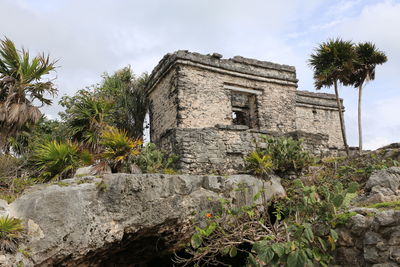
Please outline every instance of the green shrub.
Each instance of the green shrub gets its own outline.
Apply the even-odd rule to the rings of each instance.
[[[28,187],[36,183],[37,183],[37,179],[28,176],[28,171],[26,168],[24,159],[19,158],[9,155],[0,155],[0,198],[10,203]]]
[[[323,159],[318,174],[321,181],[325,179],[332,179],[332,177],[338,178],[345,185],[356,181],[363,188],[368,179],[374,171],[385,169],[395,166],[400,166],[398,159],[400,154],[400,151],[394,151],[391,155],[384,150],[378,150],[368,153],[351,157],[342,157],[326,159]]]
[[[337,223],[343,223],[350,215],[340,215],[347,194],[354,194],[358,188],[357,184],[353,183],[347,189],[343,188],[342,184],[333,182],[329,185],[317,187],[312,185],[306,187],[301,180],[293,180],[287,198],[275,201],[273,216],[268,212],[268,204],[245,206],[236,206],[228,200],[223,199],[219,201],[220,206],[213,211],[205,213],[203,218],[194,225],[195,231],[185,251],[190,257],[176,257],[176,263],[199,266],[206,265],[229,265],[229,258],[235,258],[239,251],[247,255],[247,266],[286,266],[290,267],[317,266],[328,266],[333,259],[332,252],[336,247],[338,236],[334,229]],[[261,196],[257,193],[253,199],[255,200]],[[244,251],[243,247],[250,247]]]
[[[276,173],[281,174],[285,174],[294,172],[297,173],[301,172],[305,168],[306,168],[311,164],[313,160],[309,152],[303,149],[301,140],[295,140],[290,137],[288,138],[283,137],[279,138],[268,137],[264,137],[264,142],[265,148],[259,148],[257,151],[260,155],[262,157],[266,155],[270,156],[273,164],[272,168]]]
[[[0,178],[0,182],[2,186],[0,188],[0,199],[6,200],[9,203],[13,202],[25,189],[39,182],[39,180],[35,178],[32,178],[28,176],[24,176],[20,177],[16,177]]]
[[[261,155],[258,151],[254,151],[248,155],[245,159],[246,165],[246,170],[255,175],[258,175],[263,176],[271,172],[273,168],[273,162],[270,155]]]
[[[1,216],[0,219],[0,250],[4,252],[10,252],[12,253],[16,252],[17,248],[18,241],[22,238],[22,236],[24,229],[20,220],[16,218],[12,218],[7,216]]]
[[[156,145],[152,143],[147,143],[143,148],[138,156],[136,157],[135,162],[144,173],[164,173],[173,174],[177,168],[178,159],[179,157],[175,155],[168,155],[162,151],[157,149]]]
[[[132,160],[133,156],[140,154],[140,146],[142,145],[142,141],[138,139],[134,140],[128,136],[126,131],[120,130],[114,127],[108,126],[102,133],[100,139],[100,143],[103,147],[103,151],[100,155],[101,157],[101,161],[106,161],[111,168],[113,172],[121,171],[123,167],[127,168],[128,163]]]
[[[68,141],[66,142],[50,141],[40,145],[34,149],[32,156],[30,160],[32,164],[36,167],[36,170],[39,174],[41,179],[46,182],[55,179],[64,179],[72,175],[76,168],[80,166],[82,163],[80,148],[75,144]]]
[[[18,172],[22,163],[21,160],[11,155],[0,155],[0,178],[9,177],[14,177],[18,175]]]

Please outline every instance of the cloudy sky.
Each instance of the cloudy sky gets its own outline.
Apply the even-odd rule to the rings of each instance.
[[[72,95],[76,90],[100,81],[100,75],[105,72],[111,72],[130,64],[136,73],[150,72],[164,54],[181,49],[204,53],[220,52],[226,58],[237,55],[296,66],[300,90],[314,91],[311,71],[307,64],[308,58],[317,44],[331,38],[340,37],[356,42],[371,41],[387,54],[389,62],[377,68],[376,80],[367,85],[364,95],[364,131],[365,147],[371,149],[390,143],[400,141],[400,88],[398,84],[400,68],[400,0],[375,1],[371,0],[345,0],[339,1],[317,0],[294,0],[290,1],[254,0],[121,0],[0,0],[0,35],[7,36],[19,46],[23,46],[34,53],[43,51],[50,54],[52,58],[59,59],[56,82],[61,96],[65,94]],[[346,124],[350,145],[357,145],[357,91],[352,88],[340,88],[346,108]],[[56,117],[61,108],[55,105],[44,111],[51,117]]]

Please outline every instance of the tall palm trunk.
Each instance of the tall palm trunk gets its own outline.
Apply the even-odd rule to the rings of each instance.
[[[363,83],[361,83],[359,87],[358,104],[358,125],[359,143],[359,154],[363,153],[362,152],[363,145],[362,138],[362,102],[362,89]]]
[[[335,80],[334,83],[335,94],[338,108],[339,112],[339,116],[341,128],[343,141],[346,151],[347,156],[349,156],[349,148],[347,142],[345,127],[345,125],[343,115],[342,105],[341,105],[339,96],[337,80]]]

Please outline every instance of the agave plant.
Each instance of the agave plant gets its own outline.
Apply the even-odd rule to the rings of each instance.
[[[128,163],[132,156],[137,156],[140,152],[140,146],[142,145],[142,141],[139,139],[133,139],[129,137],[126,131],[118,129],[114,127],[109,126],[101,133],[101,139],[100,144],[103,146],[104,150],[100,155],[103,161],[107,161],[111,168],[113,172],[117,172],[122,170],[123,165]]]
[[[52,81],[41,82],[42,77],[55,69],[55,61],[51,62],[49,56],[39,55],[31,59],[28,51],[24,49],[21,51],[17,50],[14,43],[10,39],[6,38],[0,41],[0,149],[6,149],[9,137],[15,136],[18,131],[27,124],[35,124],[42,116],[38,106],[34,106],[34,102],[39,102],[41,106],[51,104],[51,99],[45,97],[46,93],[52,96],[58,91],[54,88]]]
[[[23,237],[23,233],[24,229],[20,220],[19,219],[6,216],[1,216],[0,219],[0,250],[5,252],[9,252],[13,253],[16,252],[17,248],[18,241]]]
[[[45,143],[38,146],[33,152],[31,160],[32,164],[36,167],[38,172],[40,173],[40,177],[45,181],[48,181],[54,179],[62,179],[66,178],[73,173],[74,170],[80,165],[81,165],[84,158],[87,160],[87,153],[82,153],[78,145],[68,141],[66,142],[49,141]],[[87,165],[90,162],[86,162]]]

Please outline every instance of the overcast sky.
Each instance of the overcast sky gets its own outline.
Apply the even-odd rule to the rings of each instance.
[[[317,44],[330,38],[340,37],[356,42],[371,41],[387,54],[389,62],[377,67],[376,80],[369,83],[364,90],[364,131],[365,147],[371,149],[394,142],[400,142],[400,92],[398,84],[400,68],[400,1],[345,0],[341,1],[315,0],[270,1],[264,0],[143,0],[0,0],[0,35],[7,36],[19,46],[27,47],[32,53],[43,52],[50,53],[52,58],[59,59],[56,82],[60,95],[73,95],[76,90],[100,81],[100,75],[105,72],[112,72],[130,64],[136,73],[149,72],[165,54],[180,49],[203,53],[220,52],[226,59],[237,55],[296,66],[300,90],[314,91],[311,69],[307,66],[307,60]],[[340,88],[346,109],[345,118],[350,145],[357,145],[357,91],[353,88]],[[44,111],[51,117],[56,117],[61,108],[55,104]],[[334,92],[328,89],[323,91]]]

